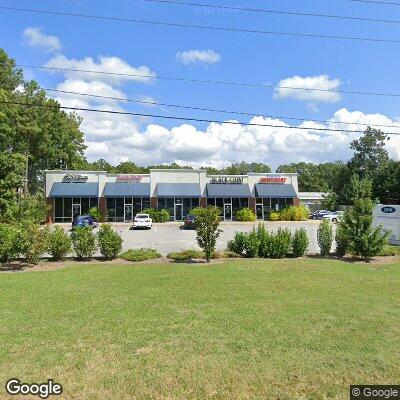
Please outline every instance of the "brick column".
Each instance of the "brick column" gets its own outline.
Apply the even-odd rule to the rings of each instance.
[[[201,197],[199,203],[200,207],[206,208],[207,206],[207,198],[205,197]]]
[[[157,197],[151,197],[150,200],[150,207],[154,209],[157,209],[158,204],[157,203]]]
[[[106,199],[105,197],[102,197],[98,198],[99,211],[101,215],[101,222],[105,222],[106,220],[106,212],[107,214],[106,205]]]
[[[250,209],[254,212],[255,215],[256,211],[256,199],[254,197],[250,197],[248,200],[248,204]]]
[[[47,224],[51,224],[53,223],[54,207],[54,199],[49,197],[50,198],[46,198],[46,204],[51,207],[47,212],[46,221]]]
[[[295,206],[299,206],[300,205],[300,201],[299,198],[293,198],[293,205]]]

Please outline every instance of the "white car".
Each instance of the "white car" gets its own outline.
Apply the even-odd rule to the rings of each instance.
[[[137,214],[134,219],[133,224],[133,228],[142,228],[151,229],[152,227],[152,219],[151,219],[149,214]]]
[[[344,212],[342,211],[335,211],[337,212],[333,212],[329,214],[327,214],[322,216],[322,219],[327,220],[328,220],[331,222],[337,222],[341,220],[343,216]]]

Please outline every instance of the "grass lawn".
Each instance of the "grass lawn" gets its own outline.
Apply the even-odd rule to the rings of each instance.
[[[106,265],[78,265],[55,271],[0,274],[0,398],[5,398],[4,383],[8,378],[17,377],[26,382],[42,382],[51,377],[64,386],[64,399],[286,399],[348,399],[348,386],[352,383],[400,383],[400,263],[389,265],[351,264],[333,260],[303,259],[299,260],[229,260],[209,265],[166,264]]]

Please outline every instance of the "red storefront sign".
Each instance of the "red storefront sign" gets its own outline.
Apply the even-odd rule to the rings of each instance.
[[[140,182],[142,178],[142,176],[138,175],[120,175],[116,178],[116,182]]]
[[[286,177],[264,177],[259,180],[260,185],[261,184],[269,184],[273,183],[278,184],[282,184],[286,183],[287,179]]]

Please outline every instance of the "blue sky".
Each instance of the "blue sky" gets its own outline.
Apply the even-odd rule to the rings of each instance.
[[[288,86],[313,85],[310,87],[398,93],[398,63],[400,44],[394,44],[281,36],[180,28],[24,13],[0,10],[0,44],[19,64],[65,66],[86,69],[90,66],[115,71],[147,71],[155,75],[174,76],[198,79],[277,84],[282,81]],[[350,155],[347,144],[358,134],[329,133],[321,134],[312,130],[313,124],[305,123],[309,131],[212,125],[130,117],[115,117],[82,113],[84,120],[82,127],[88,146],[87,154],[90,160],[103,157],[113,162],[130,160],[140,164],[175,161],[192,165],[212,164],[219,165],[235,160],[267,162],[275,168],[280,162],[346,160]],[[42,70],[26,70],[27,76],[36,79],[44,87],[70,89],[77,91],[120,96],[137,99],[153,99],[159,102],[244,111],[252,113],[342,122],[397,124],[400,98],[322,93],[295,91],[280,92],[272,89],[179,82],[156,79],[150,81],[114,80],[96,75],[50,73]],[[109,2],[67,0],[34,2],[2,0],[1,5],[140,19],[265,30],[396,39],[400,39],[400,24],[379,23],[255,13],[153,3],[137,0],[120,0]],[[215,0],[216,4],[246,7],[400,20],[400,7],[368,4],[341,0],[275,1],[229,1]],[[226,120],[226,114],[143,106],[131,103],[100,102],[84,98],[56,95],[60,102],[66,105],[94,106],[98,108]],[[400,158],[400,143],[395,136],[388,147],[393,157]],[[291,120],[255,118],[260,123],[293,124]],[[232,119],[249,122],[252,118],[232,115]],[[323,127],[341,127],[327,122]],[[354,125],[345,127],[359,129],[363,127]]]

